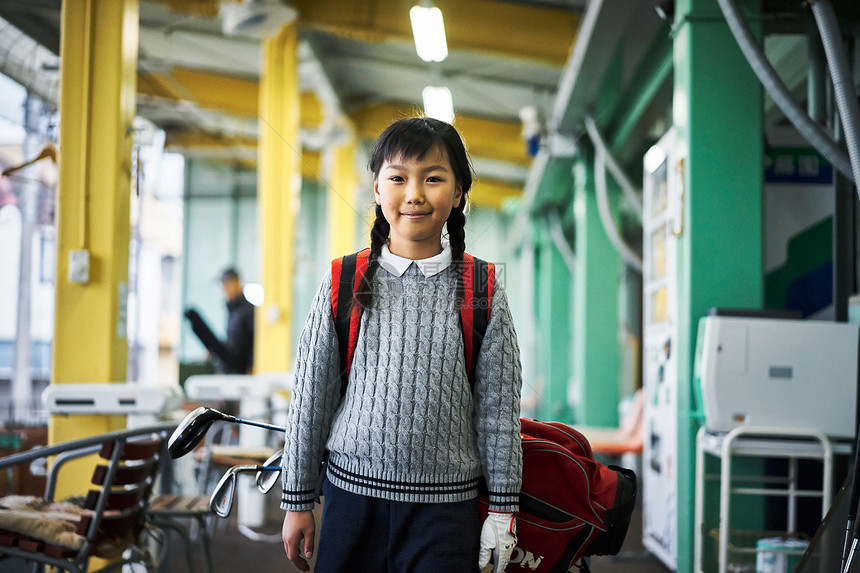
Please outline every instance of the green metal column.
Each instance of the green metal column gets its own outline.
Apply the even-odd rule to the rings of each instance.
[[[762,300],[761,210],[762,178],[762,89],[735,42],[714,0],[679,0],[676,4],[676,33],[674,41],[674,81],[673,122],[677,132],[677,156],[683,163],[673,162],[669,169],[683,169],[683,231],[678,243],[678,342],[677,346],[678,430],[677,478],[678,482],[678,571],[693,571],[693,529],[695,436],[699,423],[693,413],[693,368],[697,322],[713,307],[760,307]],[[758,13],[761,7],[760,0],[742,1],[742,8]],[[747,18],[756,33],[760,33],[760,19]]]
[[[583,149],[573,167],[576,266],[574,276],[574,336],[573,365],[574,419],[576,423],[597,426],[616,426],[618,422],[617,406],[619,401],[619,335],[618,304],[622,265],[619,255],[612,246],[600,222],[595,189],[593,151]]]
[[[539,243],[536,278],[536,307],[541,345],[540,368],[543,375],[543,388],[540,399],[537,404],[537,415],[539,419],[569,422],[568,388],[571,370],[571,294],[572,282],[570,272],[562,256],[545,229],[536,225],[536,237]]]

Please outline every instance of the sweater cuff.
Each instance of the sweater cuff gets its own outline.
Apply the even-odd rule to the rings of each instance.
[[[316,489],[294,490],[290,490],[284,489],[282,492],[281,509],[288,511],[310,511],[314,509],[316,494]]]
[[[489,505],[489,511],[496,512],[515,512],[519,511],[519,491],[507,492],[488,491]]]

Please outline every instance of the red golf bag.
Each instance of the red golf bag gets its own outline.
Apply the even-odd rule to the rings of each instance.
[[[563,573],[574,567],[582,557],[594,555],[612,555],[618,553],[626,535],[635,502],[637,488],[635,474],[631,470],[602,464],[594,459],[590,445],[583,435],[569,426],[556,422],[544,422],[522,419],[523,480],[520,498],[520,511],[516,513],[518,542],[507,570],[521,570],[542,573]],[[487,513],[488,498],[482,494],[479,499],[483,519]]]

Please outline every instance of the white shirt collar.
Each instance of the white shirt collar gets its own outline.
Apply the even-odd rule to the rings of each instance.
[[[452,256],[450,246],[447,241],[443,241],[442,244],[443,249],[441,253],[432,257],[420,260],[413,260],[396,255],[391,252],[387,244],[382,247],[381,253],[379,259],[380,266],[395,276],[402,276],[413,262],[427,279],[447,269],[450,265],[452,261]]]

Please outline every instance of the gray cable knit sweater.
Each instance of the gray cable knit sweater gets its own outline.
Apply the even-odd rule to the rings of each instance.
[[[521,369],[515,332],[503,286],[496,281],[485,339],[476,366],[476,385],[472,393],[466,371],[459,308],[453,303],[458,274],[453,265],[427,278],[414,263],[400,276],[379,268],[373,278],[373,304],[362,313],[359,335],[345,397],[340,400],[339,351],[331,307],[331,272],[326,275],[314,299],[298,345],[294,389],[285,444],[282,508],[291,511],[312,510],[320,463],[325,448],[330,451],[327,478],[338,487],[357,494],[397,501],[432,503],[463,501],[477,496],[479,478],[485,477],[492,510],[517,511],[522,471],[522,453],[519,432]]]

